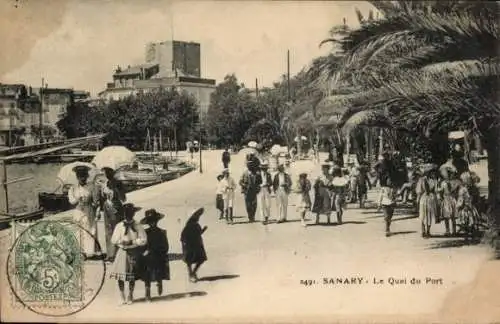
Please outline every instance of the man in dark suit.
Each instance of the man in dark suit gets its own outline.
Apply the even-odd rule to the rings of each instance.
[[[250,160],[248,163],[247,170],[244,172],[240,181],[240,185],[242,189],[242,193],[244,194],[247,213],[250,222],[254,222],[257,208],[257,196],[259,193],[261,188],[262,178],[256,167],[255,168]]]

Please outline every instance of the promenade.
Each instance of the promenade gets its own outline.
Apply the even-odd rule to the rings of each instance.
[[[420,237],[418,218],[402,208],[396,210],[392,229],[394,236],[386,239],[382,214],[373,208],[362,210],[351,204],[344,214],[344,224],[340,226],[334,224],[302,227],[294,205],[295,197],[290,196],[289,223],[263,225],[259,223],[248,224],[242,195],[237,191],[235,206],[236,225],[227,225],[219,220],[214,204],[217,173],[222,170],[221,151],[203,151],[203,174],[195,171],[178,179],[127,194],[128,200],[143,208],[137,215],[138,220],[147,208],[155,208],[167,215],[158,225],[167,230],[170,246],[172,279],[166,283],[166,293],[158,299],[153,285],[153,303],[143,302],[144,290],[142,282],[137,282],[135,296],[138,301],[132,305],[120,306],[116,281],[107,279],[99,295],[89,307],[71,317],[70,321],[163,321],[180,322],[188,319],[198,322],[205,320],[223,320],[229,322],[239,320],[256,321],[271,317],[277,320],[333,321],[331,314],[337,314],[339,320],[419,320],[460,318],[464,313],[476,322],[489,321],[500,318],[498,305],[488,301],[498,282],[486,282],[476,278],[477,274],[493,264],[498,270],[498,262],[491,262],[488,248],[482,245],[463,246],[461,239],[436,237],[425,240]],[[206,207],[200,223],[209,227],[203,236],[209,260],[199,270],[200,283],[189,283],[185,265],[180,259],[181,248],[180,233],[191,211],[200,206]],[[232,155],[230,167],[233,176],[237,182],[243,172],[244,154]],[[318,174],[318,166],[309,161],[299,161],[292,164],[293,181],[300,170]],[[25,310],[8,310],[29,320],[49,321],[54,319],[40,317]],[[433,226],[432,232],[439,234],[444,233],[443,224]],[[477,280],[489,289],[477,294]],[[376,197],[376,190],[369,192],[369,200],[373,202]],[[420,285],[411,285],[411,278],[423,280]],[[483,167],[478,167],[480,175],[485,182]],[[8,289],[5,278],[2,278],[2,289]],[[300,283],[304,280],[311,280],[311,287]],[[2,243],[2,256],[6,255],[6,244]],[[483,305],[479,312],[471,303]],[[272,214],[276,216],[276,207],[273,203]],[[67,213],[56,217],[67,217]],[[2,268],[6,261],[2,258]]]

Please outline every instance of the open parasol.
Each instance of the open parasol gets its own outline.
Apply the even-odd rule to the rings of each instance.
[[[93,181],[93,180],[99,172],[99,171],[95,166],[90,163],[77,161],[77,162],[70,163],[63,166],[59,171],[57,175],[57,180],[63,185],[77,185],[78,181],[75,173],[73,169],[78,166],[85,166],[89,168],[89,181]]]
[[[106,147],[97,153],[92,162],[97,168],[101,169],[105,167],[108,167],[115,170],[123,166],[130,165],[134,162],[136,158],[136,154],[123,146],[110,146]]]
[[[258,143],[254,141],[251,141],[248,143],[248,147],[253,148],[257,148]]]

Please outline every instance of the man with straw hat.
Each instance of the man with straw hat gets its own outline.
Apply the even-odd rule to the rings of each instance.
[[[95,188],[88,182],[90,167],[84,165],[80,165],[73,168],[73,172],[75,172],[78,181],[77,185],[72,186],[68,192],[68,199],[70,204],[75,206],[73,220],[83,228],[82,234],[83,240],[83,253],[85,258],[93,258],[96,254],[95,237],[97,233],[96,220],[96,211],[98,203],[95,193]]]
[[[257,196],[261,188],[262,179],[257,171],[257,166],[255,166],[249,161],[248,169],[244,171],[241,178],[239,183],[245,198],[245,203],[246,209],[248,216],[249,222],[254,222],[257,208]]]
[[[278,166],[278,173],[274,176],[273,183],[273,190],[276,196],[278,211],[279,215],[278,220],[278,224],[286,221],[287,216],[288,200],[288,196],[291,190],[292,182],[291,178],[289,174],[285,172],[285,167],[283,163]]]
[[[268,170],[268,164],[265,160],[261,165],[260,178],[261,176],[261,185],[260,183],[261,188],[259,194],[259,204],[261,216],[261,219],[264,225],[266,225],[269,219],[270,215],[270,205],[271,193],[272,179],[271,175]]]
[[[147,241],[143,255],[143,273],[142,277],[145,283],[145,297],[147,301],[151,301],[151,282],[157,282],[158,295],[161,296],[163,291],[162,280],[170,280],[170,270],[168,257],[169,245],[166,230],[162,229],[157,226],[158,222],[165,217],[165,215],[156,211],[155,209],[150,209],[145,212],[145,216],[140,222],[141,224],[148,225],[148,227],[145,231],[146,233]]]

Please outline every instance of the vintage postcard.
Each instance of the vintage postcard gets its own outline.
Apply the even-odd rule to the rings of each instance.
[[[499,8],[497,2],[459,1],[338,1],[0,0],[0,232],[0,318],[1,322],[164,323],[492,323],[500,320],[500,197]]]

